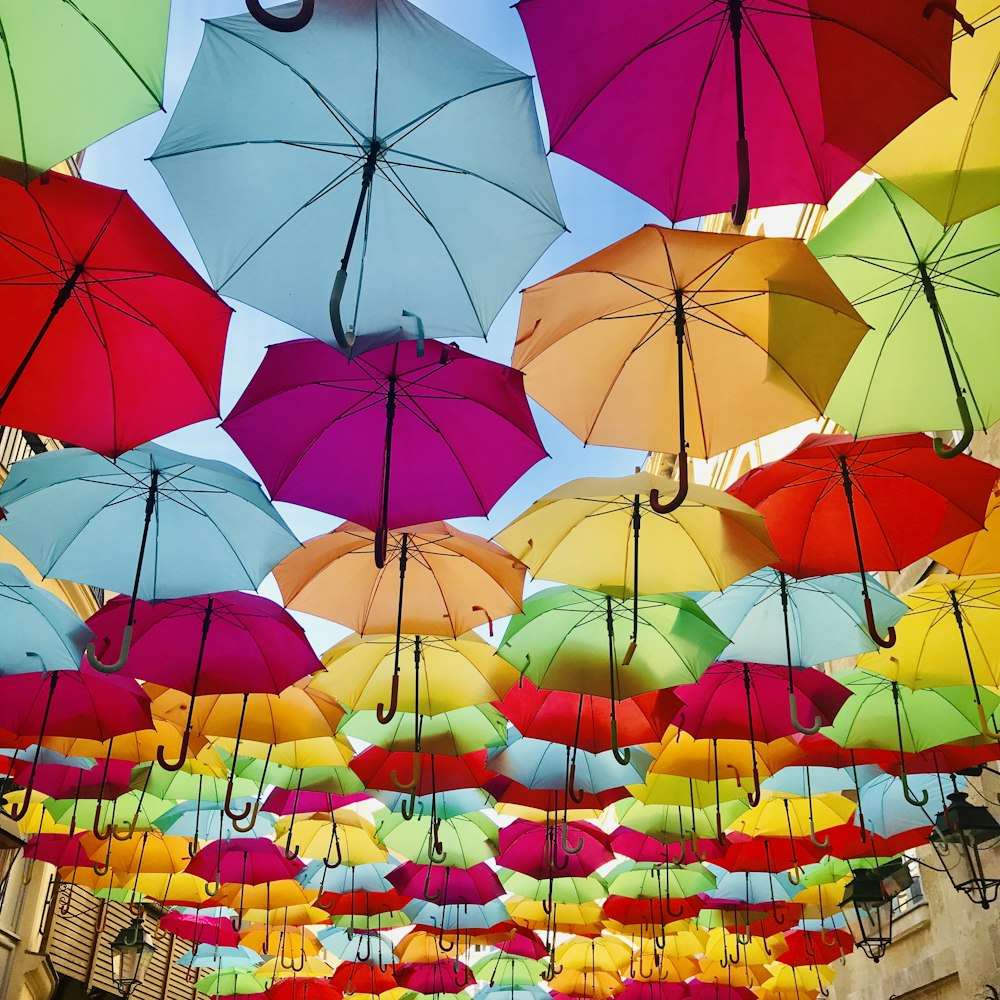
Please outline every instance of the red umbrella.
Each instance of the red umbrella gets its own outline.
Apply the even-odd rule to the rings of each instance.
[[[510,486],[545,454],[526,399],[521,372],[435,341],[399,343],[377,348],[350,360],[319,341],[310,339],[273,346],[223,426],[247,455],[275,500],[284,500],[341,516],[376,532],[376,563],[383,566],[389,530],[447,517],[486,515]]]
[[[356,915],[371,917],[401,909],[410,902],[412,897],[403,895],[394,889],[386,892],[376,892],[360,891],[349,893],[324,893],[319,900],[319,905],[333,915],[347,916]]]
[[[517,871],[539,880],[551,878],[555,874],[562,876],[587,876],[614,859],[609,836],[593,824],[582,821],[573,821],[566,824],[540,823],[519,819],[499,830],[499,852],[496,865]],[[567,850],[567,843],[571,838],[575,849]],[[561,836],[557,831],[557,824],[562,826]]]
[[[982,528],[988,503],[998,476],[998,468],[963,455],[945,464],[936,457],[933,440],[922,434],[899,434],[855,440],[848,435],[813,435],[783,458],[751,470],[728,489],[731,494],[761,511],[781,561],[774,568],[798,577],[859,572],[869,631],[878,644],[891,647],[896,637],[892,627],[884,640],[877,632],[865,571],[899,570],[948,543]]]
[[[697,897],[680,898],[682,897],[637,899],[619,895],[611,895],[604,901],[603,910],[607,918],[626,925],[643,925],[661,926],[670,922],[695,916],[700,912],[704,905],[703,901]]]
[[[22,674],[0,677],[0,727],[13,728],[21,734],[32,734],[39,744],[45,736],[67,736],[106,741],[124,733],[153,728],[149,698],[138,684],[130,679],[105,676],[85,666],[78,671],[65,670]],[[38,758],[37,754],[25,779],[23,803],[8,810],[14,819],[21,820],[27,812],[37,772]]]
[[[51,864],[59,868],[89,867],[93,860],[86,852],[82,843],[83,834],[47,833],[39,833],[30,837],[25,845],[23,853],[25,858]]]
[[[523,736],[573,746],[593,754],[610,750],[613,745],[610,726],[611,699],[556,690],[541,690],[523,678],[502,700],[494,703]],[[619,743],[626,745],[658,742],[680,705],[670,689],[623,699],[616,704]]]
[[[577,790],[571,804],[567,805],[567,792],[563,789],[554,789],[530,788],[505,775],[496,775],[485,782],[483,788],[500,803],[509,803],[552,813],[557,813],[565,808],[587,810],[595,809],[600,810],[629,795],[627,789],[623,787],[594,792]]]
[[[218,415],[223,356],[231,311],[124,192],[51,172],[26,187],[9,181],[0,182],[0,286],[3,290],[5,326],[0,355],[0,423],[63,439],[108,455],[116,455],[174,429]]]
[[[315,978],[300,978],[293,976],[288,978],[277,980],[265,991],[266,1000],[343,1000],[344,994],[342,990],[327,979]]]
[[[405,963],[397,967],[395,977],[399,986],[427,995],[448,994],[457,994],[476,982],[475,976],[470,968],[460,961],[442,960],[434,962]]]
[[[850,931],[833,929],[824,932],[796,930],[785,934],[786,951],[781,954],[780,960],[782,964],[790,966],[802,966],[828,964],[851,953],[854,948],[854,941]]]
[[[416,784],[412,789],[408,786],[405,790],[421,796],[459,789],[479,788],[485,785],[493,774],[485,768],[486,749],[456,757],[444,754],[390,751],[378,746],[371,746],[353,758],[348,765],[370,790],[402,790],[399,777],[415,772]]]
[[[683,864],[688,859],[689,839],[684,839],[671,843],[666,843],[656,838],[624,826],[618,826],[610,835],[610,841],[616,853],[640,862],[650,862],[659,864],[676,863]],[[704,839],[695,839],[693,855],[706,862],[717,862],[724,857],[728,842],[725,837],[721,843],[716,838]]]
[[[928,836],[932,828],[931,824],[886,838],[853,823],[849,823],[825,829],[823,833],[824,838],[829,838],[830,844],[825,850],[830,856],[845,860],[856,858],[891,858],[903,852],[926,844]]]
[[[683,703],[673,723],[696,738],[747,739],[754,748],[753,773],[755,788],[748,801],[755,806],[760,798],[760,782],[755,743],[772,741],[795,733],[798,729],[796,700],[801,698],[809,718],[814,718],[824,725],[830,725],[851,694],[849,689],[821,671],[812,668],[796,669],[774,665],[726,661],[713,664],[704,672],[697,683],[678,687],[674,691]]]
[[[394,976],[375,967],[355,962],[343,962],[336,969],[328,983],[341,990],[345,995],[354,994],[382,994],[398,987]]]
[[[729,871],[778,872],[808,864],[818,863],[826,853],[825,849],[818,848],[807,838],[771,837],[750,838],[740,834],[731,834],[729,846],[725,853],[716,863]]]
[[[182,914],[172,911],[161,916],[159,929],[196,945],[200,943],[217,947],[237,947],[241,940],[230,919],[222,917],[206,917],[188,914]]]
[[[439,865],[424,865],[406,861],[387,875],[387,880],[403,895],[441,904],[484,904],[503,895],[505,890],[492,868],[484,863],[474,865],[467,869],[450,868]]]
[[[922,752],[901,754],[896,751],[870,750],[866,752],[871,761],[885,771],[892,774],[943,773],[961,771],[974,768],[1000,760],[1000,744],[991,740],[980,746],[969,746],[950,744],[934,747]]]
[[[583,164],[653,204],[674,221],[730,210],[740,225],[748,206],[824,202],[881,148],[932,106],[948,97],[952,21],[939,12],[950,4],[884,0],[876,5],[835,0],[782,0],[775,2],[680,0],[638,0],[627,7],[599,0],[523,0],[517,6],[528,36],[548,119],[551,149]],[[879,93],[873,96],[865,80],[879,80]]]

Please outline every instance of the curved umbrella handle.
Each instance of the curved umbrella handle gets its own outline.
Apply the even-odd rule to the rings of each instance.
[[[981,703],[977,703],[977,708],[979,716],[981,733],[986,736],[996,741],[1000,741],[1000,732],[995,731],[989,726],[985,711]]]
[[[337,272],[334,282],[329,303],[329,312],[331,324],[335,338],[339,347],[345,350],[352,348],[356,340],[356,336],[353,330],[345,330],[342,322],[341,311],[341,302],[348,275],[346,269],[342,268]]]
[[[689,488],[687,452],[682,449],[677,458],[679,464],[678,473],[678,489],[676,495],[666,503],[660,503],[658,489],[654,488],[649,491],[649,507],[658,514],[668,514],[678,509],[684,502],[687,497]]]
[[[328,860],[329,856],[329,850],[327,856],[322,859],[322,863],[327,870],[333,870],[341,866],[343,862],[342,847],[334,824],[333,844],[331,846],[336,846],[336,862],[331,862]]]
[[[811,735],[817,733],[822,726],[822,718],[818,713],[814,718],[813,723],[809,726],[802,724],[799,719],[797,711],[797,703],[795,689],[789,689],[789,709],[791,721],[799,732],[805,735]]]
[[[92,864],[92,869],[98,877],[102,877],[108,873],[110,867],[107,861],[103,862],[95,861]]]
[[[376,711],[377,719],[380,724],[385,725],[389,723],[394,717],[396,713],[398,705],[399,683],[399,672],[395,670],[392,677],[389,704],[388,710],[385,710],[384,703],[380,702],[377,704]]]
[[[94,819],[91,832],[96,839],[103,842],[110,841],[115,828],[114,819],[110,822],[104,830],[100,830],[99,819],[99,809],[95,809]]]
[[[675,913],[670,906],[670,897],[666,897],[662,900],[664,907],[664,912],[673,920],[680,920],[684,915],[683,907]],[[665,935],[662,943],[660,947],[665,947]]]
[[[754,791],[748,794],[748,802],[751,807],[755,807],[760,803],[762,792],[759,771],[755,756],[754,755],[753,771]]]
[[[932,16],[933,12],[937,10],[942,12],[956,21],[971,38],[975,33],[975,27],[969,22],[965,18],[958,9],[956,4],[945,0],[931,0],[925,6],[923,13],[924,18],[928,19]]]
[[[118,659],[110,663],[105,663],[98,657],[94,643],[89,643],[85,650],[86,659],[92,668],[101,673],[110,674],[119,672],[126,663],[130,649],[132,638],[133,627],[130,623],[124,627],[122,634],[122,640]]]
[[[407,821],[411,820],[415,814],[416,798],[414,782],[414,789],[410,791],[406,799],[402,800],[400,810],[404,820]],[[433,845],[432,845],[429,856],[433,853]],[[393,780],[395,781],[395,772],[392,773]]]
[[[873,606],[870,598],[866,593],[863,600],[865,610],[867,629],[870,636],[875,643],[882,648],[890,648],[894,646],[896,641],[896,632],[893,626],[889,627],[885,638],[881,637],[878,631],[877,624],[875,620]]]
[[[457,946],[457,942],[449,942],[447,946],[445,944],[445,939],[443,935],[443,927],[442,931],[439,935],[437,943],[439,950],[447,954],[455,951]]]
[[[785,874],[790,883],[797,886],[801,884],[801,874],[799,869],[796,867],[786,871]]]
[[[692,855],[697,863],[704,863],[706,860],[705,852],[699,848],[696,831],[693,827],[689,834],[688,840]]]
[[[125,842],[131,839],[135,832],[139,817],[139,810],[137,809],[135,814],[132,819],[131,823],[121,831],[114,826],[111,827],[111,835],[115,841]]]
[[[232,825],[234,830],[241,833],[248,833],[254,828],[260,808],[260,801],[254,801],[250,806],[249,817],[244,825],[241,820],[231,818]]]
[[[374,543],[374,556],[376,567],[380,569],[384,568],[386,562],[388,549],[388,539],[389,533],[387,525],[383,523],[379,525],[375,532]]]
[[[908,782],[908,777],[905,771],[901,770],[900,775],[904,796],[907,802],[917,808],[921,808],[929,802],[929,793],[925,788],[921,793],[922,798],[917,798],[910,788]]]
[[[224,813],[234,822],[245,820],[253,812],[254,802],[248,802],[245,809],[239,813],[233,812],[232,799],[234,791],[234,774],[231,767],[230,770],[224,802]],[[236,762],[234,754],[233,765],[235,767]]]
[[[565,823],[561,825],[561,845],[562,849],[565,854],[574,855],[579,854],[583,849],[585,842],[583,836],[580,835],[578,843],[572,848],[569,846],[567,837],[568,825]]]
[[[186,761],[189,749],[190,733],[190,729],[185,728],[180,749],[179,758],[176,762],[167,761],[165,757],[165,746],[161,744],[157,747],[156,760],[158,765],[163,769],[170,772],[176,772],[180,770]]]
[[[820,932],[821,942],[827,947],[832,947],[840,941],[835,935],[828,941],[827,935],[833,933],[824,928]]]
[[[217,879],[212,881],[206,881],[205,888],[206,895],[210,897],[214,897],[218,895],[221,890],[221,881]]]
[[[620,748],[618,742],[618,728],[617,719],[612,718],[610,723],[611,735],[611,749],[616,761],[623,766],[629,765],[631,757],[631,752],[628,747]]]
[[[570,764],[567,785],[567,793],[572,802],[579,804],[583,802],[585,797],[585,792],[574,787],[576,783],[576,762],[574,759]]]
[[[748,140],[744,137],[737,138],[736,151],[738,178],[738,187],[737,200],[732,207],[731,214],[733,225],[740,226],[744,223],[749,204],[750,188],[750,172]]]
[[[830,840],[829,835],[818,836],[814,826],[812,826],[810,832],[810,840],[814,846],[822,850],[829,848],[830,844]]]
[[[392,784],[397,791],[404,792],[415,792],[420,779],[421,767],[419,753],[415,750],[413,756],[412,775],[410,783],[404,783],[399,780],[397,769],[393,769],[390,776]]]
[[[315,0],[303,0],[300,10],[289,17],[280,17],[263,8],[259,0],[246,0],[246,5],[249,13],[262,25],[272,30],[288,33],[300,30],[309,24],[314,13]]]
[[[962,434],[958,442],[952,446],[948,446],[942,439],[936,437],[933,442],[934,449],[937,456],[943,459],[951,459],[963,453],[970,443],[975,429],[972,423],[971,415],[964,394],[959,394],[956,398],[956,404],[960,414],[962,423]]]

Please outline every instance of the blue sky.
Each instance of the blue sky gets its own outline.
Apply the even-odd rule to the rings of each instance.
[[[196,250],[164,184],[147,158],[153,152],[174,108],[202,38],[203,19],[246,12],[243,0],[177,0],[172,4],[164,104],[166,111],[137,122],[89,148],[82,168],[85,178],[127,190],[183,253],[204,273]],[[555,242],[523,282],[526,287],[650,222],[668,224],[652,207],[577,164],[556,155],[549,162],[569,232]],[[463,528],[490,536],[543,494],[571,479],[587,475],[623,475],[631,472],[644,457],[640,452],[584,446],[569,432],[537,406],[533,406],[540,433],[550,455],[512,487],[487,519],[461,519]],[[517,13],[502,0],[419,0],[417,5],[483,47],[521,69],[533,71],[530,51]],[[300,332],[235,301],[236,312],[230,329],[222,397],[223,416],[229,411],[259,363],[268,344],[303,336]],[[228,436],[214,424],[204,423],[163,438],[166,445],[194,454],[226,460],[252,471]],[[520,296],[515,293],[499,315],[486,341],[463,340],[462,348],[507,364],[513,348]],[[301,539],[335,527],[338,520],[285,503],[277,506]],[[342,628],[301,615],[316,648],[322,650],[346,632]],[[276,598],[277,590],[268,581],[261,592]],[[544,114],[536,86],[536,98],[544,132]]]

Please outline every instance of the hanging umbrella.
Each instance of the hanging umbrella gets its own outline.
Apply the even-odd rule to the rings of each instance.
[[[6,70],[0,94],[5,113],[0,142],[0,172],[23,183],[120,128],[161,108],[170,0],[159,0],[114,10],[96,0],[77,0],[71,6],[55,1],[27,8],[17,3],[5,3],[1,12]]]
[[[866,825],[869,830],[886,839],[914,830],[925,830],[937,815],[949,809],[947,795],[949,791],[961,792],[968,785],[965,778],[951,776],[946,787],[940,774],[908,775],[906,787],[901,778],[886,774],[873,778],[862,786],[858,797],[859,811],[863,810]],[[922,806],[915,806],[911,800],[918,795],[924,800]]]
[[[842,930],[833,930],[822,932],[803,930],[794,930],[784,935],[787,949],[781,956],[782,964],[789,966],[799,966],[831,963],[836,959],[846,957],[854,950],[854,941],[850,932]]]
[[[992,0],[973,0],[963,3],[960,14],[955,6],[940,5],[936,8],[955,16],[951,81],[953,100],[944,101],[923,115],[873,158],[871,166],[947,226],[998,205],[997,184],[1000,172],[996,146],[997,133],[998,93],[995,87],[1000,60],[997,54],[1000,41]]]
[[[0,206],[4,220],[0,234],[0,282],[9,318],[0,365],[0,418],[5,424],[71,441],[105,454],[116,455],[167,432],[218,415],[223,355],[231,312],[124,192],[52,173],[24,189],[14,182],[0,182]]]
[[[724,493],[694,484],[688,490],[688,500],[669,515],[657,512],[658,496],[676,496],[677,482],[643,472],[626,477],[580,479],[563,485],[539,500],[496,536],[496,540],[527,565],[533,576],[625,596],[721,589],[776,558],[761,517]],[[646,553],[671,552],[671,559],[639,558],[645,548]]]
[[[372,565],[375,534],[359,525],[346,523],[327,534],[309,540],[275,568],[275,577],[287,607],[341,623],[361,634],[401,632],[455,636],[520,611],[526,568],[499,546],[440,521],[418,525],[409,530],[389,532],[383,569]]]
[[[179,912],[175,910],[166,912],[160,919],[160,929],[183,940],[220,947],[238,947],[240,943],[240,936],[227,917],[213,917]]]
[[[877,630],[866,570],[900,570],[934,549],[981,527],[987,502],[998,473],[994,467],[964,456],[943,467],[936,459],[931,440],[923,434],[885,436],[854,441],[845,435],[810,435],[786,457],[753,469],[730,488],[731,493],[764,514],[781,560],[774,568],[798,577],[858,571],[869,633],[879,646],[892,646],[895,634],[891,627],[884,640]]]
[[[224,463],[195,458],[155,445],[146,445],[111,460],[78,448],[45,452],[15,464],[0,491],[0,504],[6,512],[0,530],[46,576],[88,583],[131,595],[129,615],[118,660],[104,669],[120,670],[127,658],[136,601],[174,598],[229,588],[255,589],[274,565],[298,543],[254,479]],[[101,664],[91,648],[87,656],[91,665]]]
[[[263,958],[257,951],[245,946],[220,946],[208,944],[200,944],[181,955],[174,960],[180,968],[222,969],[244,969],[260,964]]]
[[[547,879],[555,875],[566,877],[586,877],[612,860],[614,856],[607,834],[592,824],[580,821],[564,823],[561,835],[553,824],[516,820],[500,829],[497,865],[517,871],[536,879]],[[567,850],[568,837],[572,836],[574,850]]]
[[[388,814],[379,821],[378,835],[382,843],[396,854],[420,865],[440,864],[467,869],[496,856],[496,826],[482,814],[476,813],[445,819],[416,816],[408,820],[397,814]]]
[[[676,453],[680,486],[667,507],[675,510],[687,494],[689,453],[705,459],[745,442],[821,414],[846,364],[867,330],[865,323],[799,240],[674,230],[648,226],[525,291],[513,364],[524,371],[527,392],[585,442]],[[571,382],[564,375],[570,367],[575,374]]]
[[[895,0],[881,12],[810,2],[752,4],[743,0],[722,4],[684,3],[666,8],[649,1],[629,18],[595,0],[522,0],[517,8],[527,32],[544,99],[552,149],[582,163],[654,205],[675,221],[732,210],[734,222],[741,225],[748,207],[825,202],[884,145],[929,108],[948,97],[951,21],[942,13],[922,18],[923,7]],[[892,97],[876,102],[860,77],[870,71]],[[567,53],[588,53],[587,66],[572,69]]]
[[[213,972],[197,980],[193,988],[198,992],[214,998],[240,996],[264,996],[267,987],[264,980],[259,978],[251,971],[227,968]]]
[[[89,624],[97,636],[95,646],[99,657],[109,648],[120,648],[125,627],[132,622],[132,652],[127,668],[128,675],[183,691],[191,695],[179,757],[175,762],[167,762],[162,744],[156,751],[160,767],[178,771],[187,757],[197,694],[223,694],[261,692],[276,694],[296,681],[321,669],[300,625],[277,605],[263,597],[235,592],[224,592],[164,601],[151,605],[137,601],[133,609],[128,598],[117,596],[92,617]]]
[[[450,868],[434,865],[418,865],[412,862],[404,862],[389,875],[388,880],[403,895],[443,905],[454,904],[468,904],[483,905],[504,895],[504,887],[491,868],[485,864],[477,864],[468,869]]]
[[[350,348],[356,337],[405,328],[408,336],[485,336],[496,314],[541,253],[564,230],[533,107],[531,77],[490,55],[405,0],[345,5],[323,1],[305,28],[290,35],[263,29],[247,14],[207,22],[201,48],[169,126],[152,158],[179,206],[217,288],[315,336]],[[343,245],[340,270],[313,266],[316,260],[332,261]]]
[[[432,716],[423,716],[419,723],[422,750],[428,753],[460,756],[480,749],[503,745],[506,737],[507,719],[499,709],[489,705],[475,705],[455,709]],[[340,734],[389,750],[402,751],[414,749],[415,720],[411,713],[397,711],[393,719],[385,723],[380,722],[375,711],[353,711],[346,716],[339,729]]]
[[[202,847],[186,865],[187,873],[203,878],[210,883],[234,885],[238,887],[259,885],[274,881],[291,879],[304,867],[301,861],[286,858],[283,853],[272,841],[260,838],[209,842]]]
[[[976,428],[987,430],[1000,416],[1000,386],[989,376],[989,345],[974,331],[1000,316],[994,302],[1000,289],[1000,280],[991,267],[1000,212],[994,209],[945,227],[890,182],[878,180],[810,242],[810,248],[873,328],[852,358],[826,409],[830,417],[857,435],[937,428],[962,430],[960,441],[952,447],[937,439],[935,452],[946,459],[965,451]],[[899,392],[897,373],[905,368],[907,393]]]
[[[930,557],[956,575],[965,577],[1000,573],[1000,553],[997,546],[997,540],[1000,534],[1000,492],[995,490],[989,498],[983,527],[948,544],[932,553]]]
[[[980,689],[977,700],[971,688],[954,686],[913,690],[894,680],[862,670],[841,671],[838,678],[853,693],[838,714],[834,724],[826,729],[826,734],[840,746],[897,750],[900,755],[900,779],[908,801],[917,806],[926,805],[927,791],[918,797],[909,792],[903,754],[919,752],[933,746],[981,736],[979,710],[990,716],[1000,704],[1000,699],[989,690]]]
[[[394,961],[392,941],[385,935],[377,932],[351,932],[340,928],[324,927],[316,930],[316,936],[324,949],[345,962],[363,963],[371,965],[387,966]]]
[[[274,497],[345,517],[375,532],[374,547],[376,566],[384,566],[388,549],[388,531],[445,516],[486,515],[516,479],[545,456],[523,389],[519,371],[434,342],[421,351],[411,342],[385,346],[350,361],[316,341],[306,340],[274,345],[223,425],[248,457]],[[334,461],[342,473],[332,479],[327,473]],[[494,447],[487,453],[481,446],[485,439]],[[424,488],[429,480],[436,484],[431,492]]]
[[[476,995],[491,989],[500,992],[506,990],[508,995],[521,989],[534,987],[542,977],[545,967],[545,963],[537,959],[515,956],[498,950],[484,956],[472,965],[472,970],[480,983],[487,983]]]

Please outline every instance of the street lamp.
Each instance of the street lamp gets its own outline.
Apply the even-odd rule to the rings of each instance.
[[[142,983],[155,949],[146,939],[142,916],[139,916],[120,931],[110,945],[112,966],[112,982],[122,996],[127,998]]]
[[[912,884],[913,879],[903,859],[895,859],[879,867],[857,871],[845,891],[842,903],[856,947],[862,950],[873,962],[878,963],[892,941],[893,911],[893,899]]]
[[[949,803],[937,817],[929,841],[954,888],[966,894],[970,900],[986,909],[997,900],[1000,889],[1000,876],[994,877],[987,875],[984,859],[985,852],[1000,845],[1000,824],[985,807],[971,805],[966,794],[957,790],[948,796]]]

